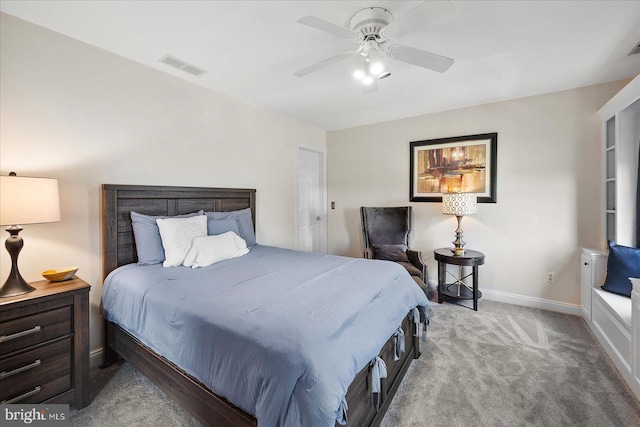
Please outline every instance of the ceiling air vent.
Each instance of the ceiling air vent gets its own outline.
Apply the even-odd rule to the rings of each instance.
[[[627,55],[628,56],[634,55],[640,53],[640,41],[635,44],[635,45]]]
[[[194,76],[198,77],[206,73],[206,71],[190,64],[169,54],[166,54],[157,60],[174,68],[179,69]]]

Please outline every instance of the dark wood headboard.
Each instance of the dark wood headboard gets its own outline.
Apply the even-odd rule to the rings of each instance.
[[[128,185],[117,185],[103,184],[101,188],[101,200],[103,279],[115,268],[127,264],[137,262],[137,257],[130,216],[130,212],[134,211],[148,215],[176,215],[189,213],[199,210],[222,212],[251,208],[252,217],[255,230],[255,201],[256,189],[248,189],[181,187]]]

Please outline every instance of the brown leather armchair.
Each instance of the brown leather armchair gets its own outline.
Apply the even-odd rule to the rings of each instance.
[[[364,254],[365,258],[387,260],[399,263],[406,269],[420,287],[427,293],[428,273],[427,267],[423,260],[420,252],[409,249],[409,237],[411,232],[412,212],[410,205],[405,207],[360,207],[363,238],[365,249]]]

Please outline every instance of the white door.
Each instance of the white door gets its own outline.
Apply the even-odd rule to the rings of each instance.
[[[297,248],[302,251],[317,252],[326,252],[325,234],[326,226],[324,207],[325,193],[325,153],[319,149],[299,145],[297,157],[297,210],[296,214],[297,226]]]

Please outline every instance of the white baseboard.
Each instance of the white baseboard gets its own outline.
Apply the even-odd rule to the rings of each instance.
[[[90,352],[90,367],[91,369],[96,368],[102,365],[103,359],[103,350],[101,347]]]
[[[557,312],[574,315],[582,316],[582,308],[580,305],[572,304],[532,297],[508,293],[500,291],[480,289],[482,293],[482,298],[489,300],[507,303]]]
[[[482,292],[482,298],[489,300],[540,309],[574,315],[581,316],[583,315],[582,308],[580,305],[576,305],[538,298],[499,291],[492,290],[488,290],[480,288],[479,290]],[[437,290],[437,281],[433,280],[429,280],[430,286]]]

